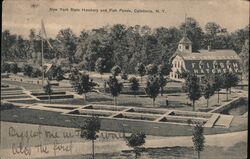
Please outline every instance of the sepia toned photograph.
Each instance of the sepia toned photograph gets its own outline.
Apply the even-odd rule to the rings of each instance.
[[[245,0],[89,0],[2,0],[1,67],[0,146],[0,159],[248,159],[248,134],[249,44],[249,25],[250,1]]]

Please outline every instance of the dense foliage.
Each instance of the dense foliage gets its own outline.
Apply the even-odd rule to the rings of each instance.
[[[196,75],[192,75],[192,74],[188,76],[185,82],[185,85],[187,86],[185,86],[187,90],[188,98],[192,101],[193,105],[193,112],[195,109],[195,101],[198,100],[199,100],[199,99],[202,95],[200,83],[199,79]]]
[[[192,138],[194,146],[195,151],[199,152],[198,153],[198,159],[200,159],[200,152],[204,150],[205,138],[203,134],[204,131],[202,125],[198,124],[194,127],[193,132],[193,136]]]
[[[140,157],[140,147],[144,145],[145,144],[145,140],[146,136],[144,133],[140,132],[136,133],[132,133],[130,136],[126,137],[126,141],[128,146],[133,148],[134,149],[135,157],[136,159],[139,155]]]
[[[245,43],[249,38],[249,26],[235,31],[230,34],[227,29],[213,22],[208,22],[203,30],[195,18],[187,18],[186,22],[181,24],[179,28],[173,27],[161,27],[153,29],[147,26],[141,26],[137,25],[133,26],[126,26],[121,24],[117,24],[110,26],[105,26],[87,31],[83,29],[79,36],[75,35],[70,28],[62,29],[60,30],[55,38],[48,39],[53,48],[49,47],[48,43],[44,40],[44,55],[45,59],[59,61],[59,65],[61,64],[59,58],[64,58],[67,65],[72,66],[72,64],[76,64],[81,65],[80,69],[95,70],[101,73],[105,71],[109,72],[114,65],[118,65],[121,69],[122,72],[131,73],[136,73],[136,67],[140,62],[146,66],[150,64],[158,65],[163,63],[167,64],[170,58],[174,53],[180,40],[183,35],[185,30],[188,37],[193,43],[193,51],[196,51],[200,49],[206,49],[209,44],[215,49],[233,49],[238,53],[243,52],[248,52]],[[30,60],[38,64],[41,63],[40,39],[37,31],[31,28],[28,40],[19,35],[12,34],[7,30],[2,31],[2,41],[1,56],[3,60],[15,62],[14,60]],[[142,67],[141,74],[142,76],[144,71]]]

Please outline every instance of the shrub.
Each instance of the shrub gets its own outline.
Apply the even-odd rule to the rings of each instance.
[[[121,77],[123,80],[127,80],[128,78],[128,74],[124,73],[123,74],[122,72]]]
[[[18,65],[16,63],[12,63],[11,65],[10,63],[10,72],[14,73],[15,75],[19,70]]]
[[[31,76],[33,69],[33,67],[27,64],[26,63],[23,67],[24,75],[29,76]]]
[[[10,71],[10,64],[6,63],[3,63],[1,66],[1,73],[5,73],[5,72],[9,73]]]
[[[157,74],[158,70],[158,69],[157,65],[154,64],[150,64],[146,66],[146,71],[148,75],[152,75]]]
[[[42,75],[42,71],[39,69],[33,69],[31,76],[31,77],[36,78],[37,77],[41,77]]]
[[[116,76],[121,73],[121,68],[119,66],[115,65],[111,70],[112,75],[115,76]]]

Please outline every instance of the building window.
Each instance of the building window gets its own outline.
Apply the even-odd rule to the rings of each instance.
[[[189,46],[187,44],[185,47],[186,50],[189,50]]]

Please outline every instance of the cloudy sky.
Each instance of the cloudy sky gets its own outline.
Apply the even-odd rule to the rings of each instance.
[[[60,29],[69,27],[78,35],[82,29],[87,30],[107,25],[119,23],[127,25],[148,25],[153,28],[161,26],[167,27],[174,26],[178,27],[185,20],[185,12],[188,17],[194,17],[202,27],[208,22],[215,22],[226,28],[230,31],[245,27],[249,24],[249,2],[244,0],[108,0],[104,1],[96,0],[5,0],[3,3],[3,29],[8,29],[13,33],[20,34],[27,38],[30,28],[40,29],[41,19],[45,20],[44,21],[48,36],[53,37],[57,34]],[[79,11],[81,12],[74,12],[70,11],[70,8],[79,9],[104,9],[117,9],[118,12],[96,13]],[[133,13],[134,9],[152,10],[154,13]],[[130,9],[132,13],[121,13],[118,9]],[[165,12],[155,13],[156,10],[165,10]],[[60,8],[69,9],[69,11],[60,11]],[[52,8],[58,11],[51,11]]]

